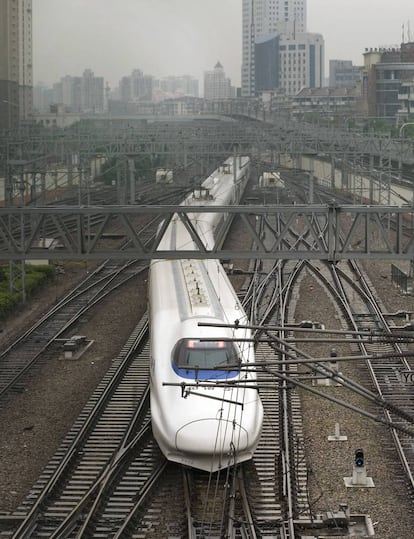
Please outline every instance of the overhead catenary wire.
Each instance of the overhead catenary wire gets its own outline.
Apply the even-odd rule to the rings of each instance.
[[[333,369],[327,364],[321,365],[314,361],[312,357],[295,347],[290,343],[276,336],[269,335],[271,345],[276,343],[281,346],[285,345],[288,350],[284,350],[284,353],[289,356],[292,360],[296,360],[298,354],[306,360],[304,364],[314,371],[326,377],[328,375],[337,382],[372,402],[387,410],[391,411],[400,417],[414,424],[414,417],[402,410],[397,406],[388,402],[382,397]],[[366,355],[363,359],[367,359]]]

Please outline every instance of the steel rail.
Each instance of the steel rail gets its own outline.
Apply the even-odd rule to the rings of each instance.
[[[148,321],[143,321],[137,327],[131,340],[127,348],[120,358],[119,364],[117,365],[113,374],[103,389],[99,393],[99,398],[95,401],[90,412],[72,441],[70,446],[67,450],[65,456],[60,462],[44,486],[23,522],[12,536],[12,539],[23,539],[33,537],[33,533],[35,528],[38,524],[46,502],[50,499],[56,488],[60,488],[60,482],[63,476],[76,460],[80,449],[83,445],[91,430],[95,426],[112,394],[117,388],[122,381],[126,370],[130,364],[137,349],[142,348],[143,340],[148,334]]]
[[[384,329],[390,334],[392,333],[387,321],[382,314],[382,310],[377,301],[368,284],[364,274],[355,264],[353,270],[358,272],[360,279],[361,287],[363,284],[367,299],[380,325]],[[400,435],[394,428],[391,433],[402,465],[410,485],[411,491],[414,492],[414,461],[409,462],[409,459]],[[384,392],[384,388],[380,381],[376,365],[371,359],[367,358],[366,361],[373,383],[379,395],[383,396]],[[405,370],[411,371],[411,366],[403,354],[397,342],[393,344],[397,351],[396,357]],[[393,409],[387,409],[383,411],[388,421],[392,422],[392,417]],[[364,343],[359,344],[368,356],[367,347],[371,346]],[[414,407],[410,404],[409,411],[414,415]],[[393,400],[392,393],[388,398]]]
[[[347,262],[352,272],[352,276],[357,276],[357,281],[334,265],[330,265],[330,269],[343,301],[343,306],[348,318],[355,331],[359,328],[356,320],[354,303],[348,297],[343,282],[357,292],[362,300],[367,306],[367,313],[372,315],[372,324],[376,330],[380,329],[387,335],[392,336],[392,331],[377,299],[370,287],[365,274],[356,261],[352,260]],[[383,407],[383,412],[388,423],[395,425],[393,414],[409,423],[413,422],[414,407],[410,405],[407,410],[402,408],[400,402],[397,407],[392,401],[394,401],[393,392],[388,391],[389,395],[388,400],[384,396],[384,389],[379,377],[384,378],[384,373],[378,373],[377,362],[373,362],[368,356],[374,344],[364,342],[360,335],[359,347],[366,356],[365,360],[372,382],[379,397],[383,401],[389,400],[387,406]],[[409,483],[411,492],[414,492],[414,462],[410,463],[401,438],[401,433],[409,434],[402,424],[400,429],[392,428],[391,435],[406,477]],[[399,343],[391,339],[388,345],[390,353],[396,352],[393,357],[399,367],[388,365],[388,372],[395,375],[395,368],[401,368],[411,371],[411,367]]]
[[[145,271],[146,267],[139,266],[134,273],[124,275],[125,271],[137,263],[134,260],[109,271],[106,275],[100,276],[101,272],[105,270],[105,265],[101,266],[99,270],[85,280],[89,284],[82,289],[80,284],[76,293],[67,295],[59,304],[55,306],[40,320],[9,346],[0,357],[0,372],[3,372],[0,388],[0,397],[4,396],[33,366],[50,346],[55,342],[88,311],[110,294],[140,273]],[[98,287],[91,299],[89,295],[92,290]],[[22,351],[22,347],[28,351],[28,358]],[[49,334],[45,343],[45,332]],[[97,282],[92,282],[94,277],[97,277]],[[62,315],[66,315],[66,320],[62,319]],[[11,370],[11,375],[7,373]]]

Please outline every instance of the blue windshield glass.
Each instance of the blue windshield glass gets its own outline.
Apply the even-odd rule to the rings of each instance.
[[[184,378],[209,379],[215,379],[230,378],[237,375],[240,367],[238,355],[234,343],[225,341],[202,341],[195,339],[183,339],[178,341],[173,353],[173,367],[175,372]]]

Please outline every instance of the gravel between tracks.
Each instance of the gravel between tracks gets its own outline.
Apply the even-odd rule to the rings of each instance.
[[[122,287],[116,295],[112,294],[86,316],[71,333],[84,335],[96,341],[79,360],[62,360],[62,354],[58,353],[31,376],[22,393],[12,394],[4,401],[0,402],[0,511],[14,511],[27,494],[83,408],[93,391],[104,375],[146,309],[147,297],[145,277],[135,278]],[[86,270],[84,264],[67,266],[65,274],[56,276],[55,282],[47,286],[28,302],[26,309],[5,321],[0,343],[2,346],[19,328],[28,326],[57,301],[56,297],[74,286],[83,276]]]
[[[382,539],[411,539],[413,535],[414,519],[412,503],[408,498],[408,492],[401,478],[402,472],[396,457],[390,432],[383,426],[338,405],[306,392],[301,391],[307,459],[310,467],[309,482],[314,511],[338,510],[340,501],[348,504],[352,513],[368,513],[375,524],[375,536]],[[321,287],[311,275],[307,275],[302,282],[295,317],[297,321],[310,319],[324,323],[327,329],[341,329],[339,315]],[[413,309],[413,298],[402,294],[391,283],[389,261],[370,261],[366,266],[372,283],[390,312],[401,309]],[[376,488],[346,488],[343,478],[352,475],[354,452],[358,448],[363,448],[368,475],[373,478]],[[317,387],[323,392],[346,401],[376,415],[381,413],[360,397],[341,387]],[[313,344],[299,346],[315,357],[327,357],[332,347],[336,348],[339,355],[351,355],[350,345],[326,344],[322,346]],[[340,363],[340,369],[343,374],[363,384],[368,385],[366,369],[361,362]],[[340,426],[340,433],[348,437],[348,441],[330,442],[326,438],[334,432],[337,421]],[[396,481],[395,473],[401,479]]]
[[[113,298],[105,299],[105,304],[89,315],[84,323],[74,333],[85,334],[96,342],[79,361],[63,361],[56,356],[33,375],[23,393],[12,395],[0,405],[0,511],[13,511],[18,507],[57,448],[111,363],[146,308],[146,280],[134,279]],[[376,524],[376,537],[383,539],[411,539],[414,522],[411,505],[403,484],[393,481],[392,473],[396,470],[393,453],[385,450],[393,445],[390,435],[385,428],[329,402],[305,393],[303,397],[304,422],[307,458],[312,471],[310,475],[311,499],[316,500],[314,510],[337,509],[339,502],[348,502],[352,512],[369,513]],[[84,265],[67,266],[65,275],[57,275],[55,283],[46,288],[30,301],[25,309],[5,322],[0,337],[1,346],[15,332],[33,322],[65,291],[81,278],[85,271]],[[328,328],[339,328],[338,313],[313,278],[307,275],[302,282],[300,295],[296,310],[296,320],[309,319],[324,322]],[[390,310],[413,309],[413,298],[400,293],[390,283],[390,263],[386,261],[373,261],[368,264],[370,277],[378,293]],[[363,446],[366,456],[368,475],[372,476],[376,485],[375,489],[345,489],[343,477],[351,475],[354,450]],[[371,407],[342,388],[327,388],[323,390],[372,411]],[[348,435],[348,442],[327,442],[328,433],[332,435],[336,421],[340,421],[341,433]],[[350,377],[360,379],[362,366],[350,363],[340,367]],[[327,344],[324,350],[302,347],[315,355],[329,354],[329,348]],[[340,353],[349,351],[336,345]],[[236,235],[233,241],[243,241]]]

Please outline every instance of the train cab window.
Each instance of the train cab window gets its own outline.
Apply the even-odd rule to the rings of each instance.
[[[239,361],[237,352],[234,343],[225,341],[202,341],[195,339],[181,339],[174,348],[173,360],[178,369],[193,370],[209,370],[222,368],[227,370],[231,368],[235,370],[239,370]]]

